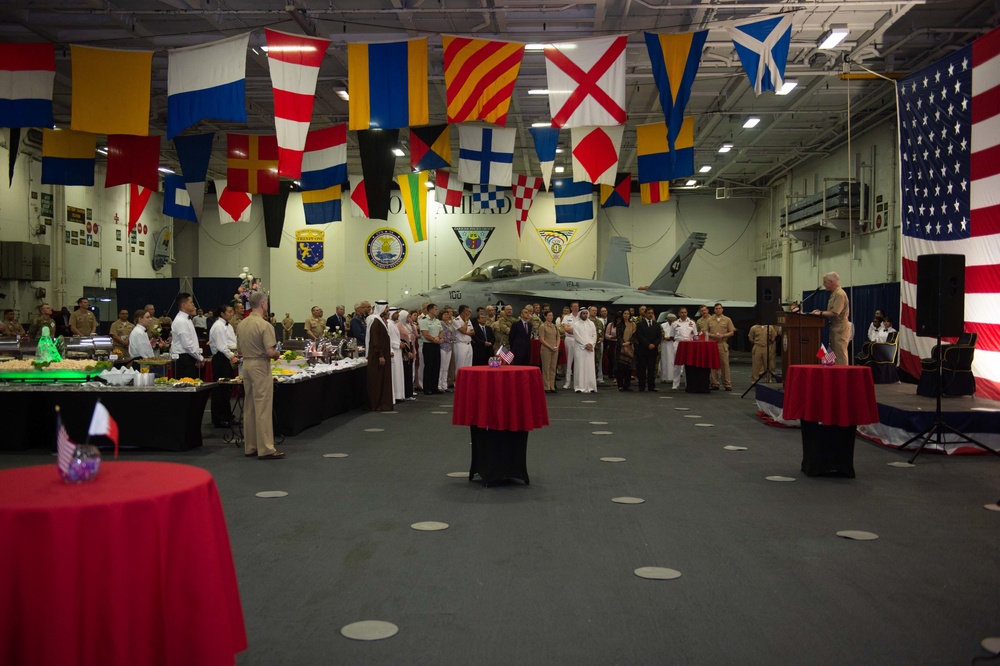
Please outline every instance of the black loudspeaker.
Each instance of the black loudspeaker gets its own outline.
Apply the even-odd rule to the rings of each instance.
[[[919,256],[917,264],[917,296],[916,335],[928,337],[959,337],[964,331],[965,263],[965,255],[936,254]]]
[[[777,313],[780,308],[781,288],[781,276],[758,276],[756,284],[756,323],[763,325],[777,325]]]

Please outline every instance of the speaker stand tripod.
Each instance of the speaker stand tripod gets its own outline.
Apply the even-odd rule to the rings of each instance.
[[[944,435],[949,433],[958,437],[960,442],[970,443],[995,455],[1000,456],[1000,452],[970,437],[944,422],[942,415],[943,369],[943,355],[941,347],[941,338],[940,333],[937,338],[938,364],[937,370],[938,378],[936,392],[936,403],[935,420],[928,428],[912,437],[900,446],[898,450],[903,450],[912,443],[922,438],[922,442],[908,461],[911,465],[933,437],[935,442],[945,452],[945,446]]]
[[[771,350],[772,344],[776,344],[776,340],[770,340],[770,324],[766,324],[766,338],[767,342],[766,353],[764,363],[765,367],[764,371],[760,374],[744,392],[741,396],[741,398],[745,397],[760,381],[766,377],[776,381],[776,377],[770,368]],[[751,354],[753,353],[751,349]]]

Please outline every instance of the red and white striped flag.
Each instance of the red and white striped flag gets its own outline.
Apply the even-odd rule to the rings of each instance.
[[[67,432],[61,420],[61,414],[59,408],[56,406],[57,451],[57,463],[58,467],[63,474],[68,474],[73,457],[76,448],[76,444],[70,440]]]
[[[505,346],[501,345],[497,351],[497,355],[502,361],[508,365],[512,364],[514,359],[514,355],[512,351],[508,350]]]
[[[461,207],[464,190],[464,184],[458,177],[456,173],[441,169],[435,171],[435,201],[440,204],[448,206],[457,207]]]
[[[92,436],[105,436],[114,443],[115,451],[115,460],[118,456],[118,425],[104,405],[98,400],[95,405],[94,411],[88,432]]]
[[[995,29],[962,49],[899,81],[897,89],[900,141],[900,171],[902,203],[902,276],[899,344],[901,366],[909,375],[920,376],[920,358],[929,356],[936,339],[916,336],[917,306],[917,258],[922,255],[943,254],[965,254],[965,331],[979,333],[973,366],[978,395],[1000,401],[1000,158],[1000,29]]]
[[[265,28],[269,65],[274,95],[274,112],[279,153],[279,176],[298,179],[301,175],[302,157],[312,115],[316,85],[321,64],[330,42],[320,38],[300,36]]]

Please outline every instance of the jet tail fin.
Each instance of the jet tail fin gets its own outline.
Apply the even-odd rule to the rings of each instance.
[[[609,249],[602,275],[602,281],[610,282],[627,286],[631,286],[627,257],[632,248],[628,237],[615,236],[610,239]]]
[[[648,287],[650,291],[673,294],[677,293],[681,281],[690,264],[692,258],[697,250],[703,248],[707,239],[707,233],[701,232],[693,232]]]

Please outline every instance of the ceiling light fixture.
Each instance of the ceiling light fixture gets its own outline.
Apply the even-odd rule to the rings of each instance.
[[[533,123],[532,122],[531,127],[536,128],[549,128],[552,126],[551,121],[547,122],[539,122]]]
[[[777,95],[788,95],[798,84],[796,80],[785,79],[781,87],[774,93]]]
[[[404,151],[399,148],[395,148],[394,147],[393,152],[395,156],[400,157],[404,156]]]
[[[171,169],[164,167],[158,167],[158,171],[162,173],[169,174],[174,174],[175,172]]]
[[[750,129],[756,127],[760,122],[760,117],[749,117],[743,125],[743,128]]]
[[[561,166],[558,166],[554,168],[555,173],[563,173],[565,172],[565,168]]]
[[[688,187],[692,187],[697,185],[697,181],[693,179],[686,181],[686,186]]]
[[[731,151],[733,147],[733,144],[729,142],[724,142],[718,150],[719,153],[727,153]]]
[[[528,92],[529,95],[548,95],[550,90],[546,89],[529,89]]]
[[[557,148],[555,152],[557,153],[555,154],[560,154],[564,152],[564,149],[560,148]]]
[[[529,43],[525,45],[525,51],[543,51],[547,45],[539,43]]]
[[[435,187],[435,183],[430,181],[428,181],[424,184],[427,189],[434,189]]]
[[[817,49],[824,50],[832,49],[839,45],[849,34],[849,30],[846,24],[834,24],[822,35],[817,43]]]
[[[711,171],[713,166],[709,165],[704,165],[699,168],[699,173],[707,173]]]
[[[338,97],[345,101],[349,101],[349,94],[347,90],[337,90],[336,93]]]

